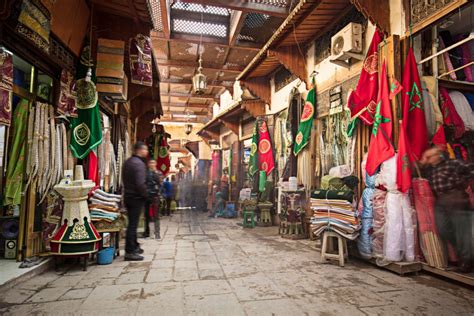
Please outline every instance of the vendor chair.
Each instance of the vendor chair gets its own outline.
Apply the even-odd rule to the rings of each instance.
[[[335,260],[339,261],[339,266],[343,267],[345,262],[345,258],[348,258],[348,253],[346,239],[334,232],[326,231],[323,235],[323,239],[322,243],[321,254],[322,261],[324,262],[328,260]],[[336,243],[334,242],[337,241],[337,250],[335,247]]]

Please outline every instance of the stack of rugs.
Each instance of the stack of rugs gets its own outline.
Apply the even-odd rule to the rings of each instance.
[[[89,199],[90,204],[89,205],[90,215],[91,221],[99,221],[112,222],[116,220],[120,217],[120,210],[121,196],[119,195],[107,193],[97,188]]]
[[[317,199],[313,193],[311,200],[311,208],[313,212],[313,216],[311,219],[311,228],[315,236],[320,236],[325,231],[332,231],[337,233],[343,237],[350,240],[354,240],[359,236],[360,224],[358,217],[351,202],[343,199]]]

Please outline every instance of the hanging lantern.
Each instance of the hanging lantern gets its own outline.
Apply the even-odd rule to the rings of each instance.
[[[207,78],[202,72],[202,57],[200,54],[198,71],[193,77],[193,89],[196,94],[204,94],[207,87]]]
[[[188,135],[192,132],[193,125],[189,123],[188,123],[186,124],[185,125],[185,134]]]

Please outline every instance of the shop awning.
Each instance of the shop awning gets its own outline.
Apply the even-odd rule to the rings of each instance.
[[[307,71],[305,57],[307,47],[319,37],[326,33],[344,16],[355,7],[375,24],[379,25],[387,33],[389,17],[388,6],[380,6],[373,0],[364,1],[354,0],[301,0],[269,40],[237,78],[246,87],[253,93],[268,102],[270,94],[270,84],[268,80],[261,80],[270,75],[282,65],[308,85],[309,75]]]
[[[220,132],[220,127],[224,126],[228,128],[237,135],[239,135],[239,131],[240,119],[244,112],[248,112],[252,116],[256,118],[257,117],[265,114],[265,107],[266,103],[263,101],[258,99],[256,100],[250,100],[238,101],[232,105],[227,109],[214,118],[201,128],[202,129],[196,133],[204,138],[218,140]]]

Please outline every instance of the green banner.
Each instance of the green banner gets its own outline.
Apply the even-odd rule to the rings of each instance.
[[[315,85],[313,80],[313,86],[309,92],[304,106],[297,134],[296,134],[294,147],[293,151],[295,156],[299,154],[299,153],[309,142],[315,111],[315,103],[316,99],[315,92]]]

